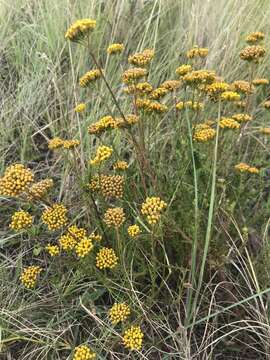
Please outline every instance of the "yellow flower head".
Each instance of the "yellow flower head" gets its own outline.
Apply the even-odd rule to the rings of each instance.
[[[81,240],[87,236],[87,232],[86,231],[84,228],[80,228],[75,225],[71,225],[73,226],[68,227],[67,232],[67,234],[71,235],[73,237],[78,240]]]
[[[79,83],[81,87],[86,87],[90,85],[90,83],[94,82],[102,76],[102,74],[100,70],[98,69],[93,69],[89,71],[80,78]]]
[[[18,211],[13,214],[11,223],[9,225],[10,228],[16,231],[21,231],[19,230],[30,228],[33,222],[33,218],[28,212],[21,210],[23,211]]]
[[[215,72],[207,70],[195,70],[197,71],[192,71],[183,76],[183,80],[186,85],[195,86],[197,86],[205,84],[210,84],[214,82],[215,80]]]
[[[104,247],[100,249],[96,256],[96,267],[100,269],[104,269],[108,268],[110,269],[114,268],[117,264],[118,262],[118,258],[112,248],[111,248]]]
[[[72,360],[89,360],[96,359],[96,353],[93,352],[88,346],[84,345],[79,345],[81,346],[77,346],[74,351],[74,355]]]
[[[117,126],[117,124],[116,119],[109,115],[110,116],[105,116],[95,123],[89,126],[88,131],[90,135],[94,134],[98,135],[107,130],[115,129]]]
[[[181,77],[187,74],[192,71],[192,66],[187,64],[185,64],[180,66],[176,69],[175,73]]]
[[[85,111],[86,107],[86,104],[84,103],[80,103],[75,107],[74,111],[78,113],[80,113],[84,111]]]
[[[266,135],[270,135],[270,127],[266,128],[262,128],[261,127],[260,132]]]
[[[38,199],[40,199],[44,197],[47,193],[53,186],[54,184],[52,179],[45,179],[33,184],[29,189],[27,196],[29,200]]]
[[[213,100],[217,100],[220,96],[220,95],[228,90],[230,86],[226,83],[224,82],[213,82],[212,84],[204,86],[203,89],[209,97]]]
[[[129,166],[127,162],[126,161],[122,161],[120,160],[118,161],[113,164],[113,168],[114,170],[118,170],[122,171],[128,169]]]
[[[66,251],[69,251],[74,249],[77,243],[77,238],[67,233],[60,237],[59,242],[61,248]]]
[[[240,124],[238,122],[231,118],[227,118],[223,117],[220,120],[220,126],[221,128],[238,129],[240,128]]]
[[[65,206],[61,204],[55,204],[43,211],[42,216],[42,221],[48,226],[49,230],[55,230],[59,229],[67,224],[68,219],[67,218],[67,210]]]
[[[5,169],[4,176],[0,178],[0,194],[4,196],[10,196],[14,197],[18,196],[27,189],[30,184],[34,181],[34,176],[31,170],[25,167],[21,164],[14,164]]]
[[[263,104],[264,108],[266,109],[270,109],[270,101],[265,101]]]
[[[61,148],[63,146],[63,142],[64,142],[61,138],[57,137],[54,138],[50,140],[49,140],[48,144],[48,148],[49,150],[53,150]]]
[[[96,155],[94,159],[90,160],[90,165],[98,165],[104,161],[110,158],[113,152],[113,150],[111,147],[103,146],[99,146],[97,150]]]
[[[161,212],[165,209],[166,209],[167,205],[165,202],[158,197],[147,197],[145,202],[142,205],[141,211],[143,215],[145,215],[149,224],[154,225],[158,222],[161,216]]]
[[[181,110],[188,109],[196,111],[199,111],[203,109],[204,107],[203,103],[202,103],[195,101],[179,101],[175,106],[177,110]]]
[[[117,228],[121,226],[125,220],[125,215],[123,209],[123,208],[116,207],[116,208],[108,208],[104,215],[104,221],[108,227],[113,227]]]
[[[102,236],[99,234],[97,234],[94,232],[90,234],[89,238],[93,241],[98,241],[98,242],[102,241]]]
[[[89,254],[89,253],[93,248],[93,244],[91,239],[86,237],[82,239],[75,245],[75,251],[78,257],[83,258],[87,255]]]
[[[269,80],[264,78],[257,78],[253,80],[252,83],[253,85],[258,86],[265,85],[269,85]]]
[[[241,123],[242,122],[247,122],[252,120],[252,117],[250,115],[242,113],[240,113],[232,115],[232,119],[236,120],[236,121]]]
[[[133,237],[137,237],[141,232],[140,227],[138,225],[134,224],[135,225],[131,225],[129,226],[127,231],[128,231],[129,236]]]
[[[155,89],[150,93],[149,97],[152,99],[155,99],[156,100],[161,98],[165,96],[168,92],[169,91],[165,88],[160,87]]]
[[[79,145],[80,145],[80,141],[79,140],[75,140],[73,139],[71,140],[64,140],[63,143],[63,147],[66,149],[72,149]]]
[[[94,175],[90,180],[90,181],[87,186],[88,186],[88,187],[92,192],[96,192],[99,191],[100,187],[99,175],[98,177],[98,175]]]
[[[191,49],[187,52],[187,57],[191,59],[201,57],[199,58],[204,58],[208,55],[209,51],[209,49],[207,48],[203,48],[195,47]]]
[[[128,61],[130,64],[141,67],[146,66],[150,63],[154,56],[154,50],[150,49],[145,49],[144,51],[137,53],[136,53],[133,55],[129,56]]]
[[[222,101],[239,101],[240,99],[240,95],[236,92],[230,91],[226,91],[221,93],[221,97],[220,97]]]
[[[239,171],[240,172],[247,172],[255,174],[258,174],[259,173],[259,169],[255,168],[257,167],[252,167],[245,163],[240,163],[236,165],[235,166],[235,170]]]
[[[121,53],[124,49],[124,45],[120,43],[113,43],[115,44],[111,44],[107,49],[107,53],[110,55],[118,54]]]
[[[166,89],[166,90],[171,92],[176,90],[180,87],[181,83],[179,80],[166,80],[168,81],[164,81],[160,86],[160,88]]]
[[[147,71],[146,69],[142,68],[131,68],[127,70],[122,74],[122,80],[123,82],[128,84],[137,81],[142,78],[146,76],[148,72]]]
[[[56,256],[60,254],[60,249],[58,245],[56,245],[48,244],[46,247],[46,249],[50,255],[51,256],[53,257]]]
[[[139,121],[139,117],[133,114],[132,114],[125,115],[125,118],[120,117],[115,119],[116,123],[116,127],[119,128],[126,128],[130,126],[138,123]]]
[[[107,198],[121,198],[123,195],[123,191],[124,177],[119,175],[101,175],[100,178],[100,189],[103,196]]]
[[[152,112],[161,113],[165,112],[169,109],[168,108],[167,106],[156,101],[152,101],[148,99],[137,99],[136,104],[139,110],[140,109],[147,111],[145,112],[154,113]]]
[[[127,304],[123,303],[115,303],[109,311],[109,318],[113,325],[115,325],[121,322],[125,321],[130,314],[131,313],[130,308]]]
[[[26,268],[25,268],[22,273],[20,277],[20,279],[23,285],[27,288],[34,288],[36,284],[38,275],[43,270],[38,266],[30,266]]]
[[[237,80],[239,81],[234,81],[232,85],[232,90],[245,94],[245,95],[253,93],[254,89],[253,86],[251,86],[249,82],[242,80]]]
[[[144,335],[139,326],[132,326],[124,332],[123,337],[123,342],[125,347],[131,350],[136,350],[140,351],[142,348],[143,339]]]
[[[153,90],[153,89],[152,85],[147,82],[140,82],[136,84],[130,84],[126,87],[123,89],[124,93],[129,94],[137,94],[141,96],[152,92]]]
[[[211,140],[215,137],[216,133],[215,129],[212,129],[209,125],[205,124],[200,124],[205,126],[201,127],[202,126],[196,126],[194,131],[193,138],[195,141],[200,142],[207,142]],[[200,125],[199,123],[198,125]]]
[[[80,19],[82,20],[78,20],[73,24],[72,24],[65,34],[65,38],[71,41],[77,42],[81,40],[86,36],[92,31],[95,29],[96,25],[96,21],[91,19]]]
[[[266,52],[265,48],[259,45],[251,45],[253,46],[248,46],[241,51],[239,55],[241,59],[249,62],[251,61],[258,62],[259,60],[265,56]]]
[[[258,43],[263,40],[264,40],[265,36],[266,35],[262,32],[257,31],[252,33],[247,36],[246,41],[249,44],[254,44]]]

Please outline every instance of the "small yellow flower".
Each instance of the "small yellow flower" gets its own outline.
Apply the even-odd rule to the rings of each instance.
[[[22,192],[26,191],[28,187],[34,180],[34,176],[31,170],[25,167],[21,164],[14,164],[5,169],[4,176],[0,178],[0,194],[4,196],[10,196],[14,197],[19,196]]]
[[[119,175],[100,175],[100,189],[103,196],[107,198],[119,198],[123,197],[123,193],[124,177]]]
[[[268,110],[269,108],[270,110],[270,101],[265,101],[263,104],[264,108]]]
[[[238,122],[231,118],[224,118],[224,117],[220,119],[220,126],[221,128],[238,129],[240,128],[240,124]]]
[[[98,165],[104,161],[110,158],[113,152],[113,150],[111,147],[103,146],[99,146],[97,150],[96,155],[94,159],[90,160],[90,165]]]
[[[90,85],[90,83],[94,82],[99,79],[102,75],[101,71],[98,69],[93,69],[89,71],[84,75],[80,78],[79,83],[81,87],[86,87]]]
[[[67,233],[68,234],[74,237],[75,239],[80,240],[81,240],[87,236],[87,232],[84,228],[80,228],[75,225],[73,225],[69,227],[68,226]]]
[[[28,212],[21,210],[22,211],[18,211],[13,214],[11,223],[9,225],[10,228],[16,231],[21,231],[19,230],[30,228],[33,222],[33,218]]]
[[[167,89],[166,90],[171,92],[176,90],[180,87],[181,83],[179,80],[166,80],[168,81],[165,81],[161,84],[160,84],[159,88]]]
[[[136,53],[133,55],[129,56],[128,61],[131,64],[141,67],[146,66],[150,63],[154,56],[154,50],[150,49],[146,49],[141,52],[137,53]]]
[[[256,86],[265,85],[269,85],[269,80],[264,78],[256,78],[258,79],[254,79],[252,82],[252,84]]]
[[[221,93],[221,100],[226,101],[239,101],[240,99],[240,95],[236,92],[230,91],[226,91]]]
[[[199,58],[204,58],[208,55],[209,51],[209,49],[207,48],[203,48],[195,47],[191,49],[187,52],[187,57],[191,59],[201,57]]]
[[[56,256],[60,254],[60,249],[58,245],[56,245],[48,244],[46,247],[46,249],[50,255],[51,256],[53,257]]]
[[[161,216],[161,212],[165,209],[166,209],[167,205],[165,202],[158,197],[147,197],[145,202],[142,205],[141,211],[143,215],[145,215],[149,224],[154,225],[158,222]]]
[[[91,19],[80,19],[82,20],[78,20],[73,24],[72,24],[65,34],[65,38],[71,41],[77,42],[81,40],[86,36],[93,30],[95,29],[96,25],[96,21]]]
[[[192,71],[192,66],[187,64],[185,64],[180,66],[176,69],[175,73],[181,77]]]
[[[124,45],[120,43],[113,43],[115,44],[111,44],[107,49],[107,53],[110,55],[112,55],[120,53],[124,50]]]
[[[139,326],[132,326],[124,332],[123,337],[123,342],[125,347],[131,350],[136,350],[140,351],[142,348],[143,339],[144,335]]]
[[[205,84],[210,84],[214,82],[215,80],[215,72],[207,70],[195,70],[197,71],[192,71],[183,76],[183,80],[186,85],[195,86],[195,87],[198,86]]]
[[[250,115],[242,113],[240,113],[232,115],[232,119],[236,120],[236,121],[241,123],[242,122],[247,122],[252,120],[252,117]]]
[[[22,273],[20,277],[20,279],[23,285],[27,288],[34,288],[36,284],[38,275],[43,270],[38,266],[30,266],[26,268],[25,268]]]
[[[130,308],[127,304],[123,303],[115,303],[109,311],[108,316],[109,314],[109,318],[113,325],[115,325],[121,322],[125,321],[130,314],[131,313]]]
[[[134,224],[135,225],[131,225],[129,226],[127,231],[128,231],[129,236],[133,237],[137,237],[141,232],[140,227],[138,225]]]
[[[265,56],[266,52],[265,48],[259,45],[251,45],[253,46],[248,46],[241,51],[239,55],[241,59],[249,62],[251,61],[258,62],[259,60]]]
[[[122,80],[123,82],[129,84],[127,83],[132,83],[146,76],[147,76],[148,73],[146,69],[142,68],[133,68],[126,70],[122,75]]]
[[[247,36],[246,41],[249,44],[255,44],[263,40],[264,40],[265,34],[262,32],[257,31],[252,33]]]
[[[270,135],[270,127],[268,128],[262,128],[261,127],[260,132],[267,135]]]
[[[160,87],[155,89],[150,93],[149,97],[152,99],[155,99],[156,100],[161,98],[165,96],[168,92],[169,91],[165,88]]]
[[[47,193],[53,186],[54,184],[52,179],[45,179],[33,184],[29,189],[27,196],[28,199],[31,200],[36,199],[40,199],[44,197]]]
[[[96,359],[96,353],[93,352],[88,346],[84,345],[79,345],[81,346],[77,346],[74,351],[74,355],[72,360],[89,360]]]
[[[104,217],[104,221],[108,227],[113,227],[117,228],[121,226],[125,220],[125,215],[123,209],[124,208],[115,207],[117,208],[110,208],[105,212]]]
[[[74,111],[78,113],[84,112],[86,109],[86,104],[84,103],[80,103],[75,107]]]
[[[67,210],[65,206],[61,204],[55,204],[43,211],[42,216],[42,221],[48,226],[49,230],[55,230],[59,229],[67,224],[68,219],[67,218]]]
[[[259,173],[259,169],[255,168],[257,167],[252,167],[245,163],[240,163],[234,166],[235,170],[239,171],[240,172],[248,172],[253,174],[257,174]]]
[[[117,123],[115,119],[112,116],[108,115],[110,116],[105,116],[103,117],[98,121],[89,126],[88,131],[90,135],[94,134],[98,135],[107,130],[115,129],[117,127]]]
[[[94,231],[93,233],[91,233],[89,237],[92,241],[96,241],[98,242],[102,241],[102,236],[100,234],[96,234]]]
[[[73,236],[69,234],[65,234],[60,237],[59,242],[61,248],[66,251],[69,251],[74,249],[77,243],[77,239]]]
[[[75,251],[78,257],[83,258],[87,255],[88,255],[91,250],[93,249],[93,245],[91,239],[86,237],[81,240],[75,245]]]
[[[206,126],[204,127],[196,126],[195,131],[194,129],[193,139],[198,142],[207,142],[215,137],[216,133],[215,129],[212,129],[209,125],[205,124],[201,124]]]
[[[118,258],[112,248],[111,248],[104,247],[100,249],[96,256],[96,267],[100,269],[104,269],[108,268],[110,269],[114,268],[117,264],[118,262]]]
[[[254,88],[249,82],[242,80],[237,80],[232,83],[232,90],[245,94],[245,95],[253,93],[254,89]]]
[[[116,162],[113,165],[113,169],[116,170],[120,170],[122,171],[128,169],[129,166],[127,162],[126,161],[122,161],[120,160]]]
[[[75,140],[75,139],[73,140],[64,140],[63,143],[63,147],[66,149],[72,149],[79,145],[80,145],[80,141],[79,140]]]
[[[181,110],[188,109],[196,111],[199,111],[203,109],[204,108],[204,104],[196,101],[179,101],[175,106],[177,110]]]
[[[57,137],[54,138],[50,140],[49,140],[48,144],[48,148],[51,150],[53,150],[61,148],[63,145],[63,140],[61,138]]]

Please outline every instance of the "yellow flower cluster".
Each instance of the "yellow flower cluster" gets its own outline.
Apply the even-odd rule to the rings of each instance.
[[[145,215],[149,224],[153,225],[157,223],[159,220],[161,216],[161,212],[167,207],[167,204],[162,200],[158,197],[147,197],[145,201],[142,205],[141,211],[143,215]]]
[[[270,109],[270,101],[265,101],[263,104],[264,108],[266,109]]]
[[[179,66],[175,71],[176,74],[180,76],[180,77],[185,75],[192,71],[192,66],[187,64],[186,64]]]
[[[30,266],[26,268],[25,268],[22,273],[20,277],[20,279],[23,285],[27,288],[34,288],[35,284],[36,285],[38,274],[43,270],[38,266]]]
[[[227,118],[223,117],[220,120],[220,126],[221,128],[238,129],[240,128],[240,124],[238,122],[231,118]]]
[[[261,128],[260,131],[262,133],[268,135],[270,135],[270,128]]]
[[[175,106],[177,110],[189,109],[197,111],[202,110],[204,107],[203,103],[197,102],[198,101],[193,101],[189,100],[191,101],[182,101],[178,102]]]
[[[98,165],[104,161],[110,158],[113,152],[113,150],[111,147],[103,146],[99,146],[97,150],[96,155],[94,159],[90,160],[90,165]]]
[[[123,128],[128,126],[133,125],[139,122],[139,117],[133,114],[127,114],[129,115],[125,115],[125,119],[121,118],[123,117],[118,117],[115,119],[116,123],[116,128]]]
[[[212,84],[204,86],[203,89],[212,100],[217,100],[222,93],[226,92],[229,88],[229,84],[228,84],[224,82],[213,82]]]
[[[137,53],[136,53],[133,55],[129,56],[128,61],[130,64],[141,67],[146,66],[150,63],[154,56],[154,50],[150,49],[146,49],[141,52]]]
[[[66,149],[71,149],[79,145],[80,143],[80,141],[78,140],[73,139],[69,140],[64,140],[63,143],[63,147]]]
[[[93,248],[93,244],[91,239],[86,237],[85,237],[78,242],[75,247],[75,251],[78,257],[82,258],[86,256]]]
[[[122,225],[125,220],[125,214],[123,208],[116,207],[116,208],[108,208],[104,215],[104,221],[108,227],[113,227],[118,228]]]
[[[239,101],[240,99],[240,95],[236,92],[230,91],[226,91],[222,93],[220,97],[222,101]]]
[[[141,78],[146,76],[148,72],[147,71],[146,69],[142,68],[133,68],[126,70],[122,75],[122,81],[125,83],[131,83],[136,81]]]
[[[148,99],[137,99],[136,104],[137,107],[146,111],[147,112],[153,112],[162,113],[167,111],[168,109],[168,107],[167,106],[156,101],[152,101]]]
[[[10,196],[14,197],[18,196],[27,189],[27,188],[34,180],[34,176],[31,170],[25,167],[21,164],[13,164],[8,167],[5,171],[3,177],[0,178],[0,194],[4,196]]]
[[[254,79],[252,82],[253,85],[258,86],[263,85],[267,85],[269,84],[269,80],[264,78],[256,78],[258,79]]]
[[[96,256],[96,267],[100,269],[104,269],[108,268],[110,269],[114,268],[117,264],[118,262],[118,258],[115,253],[115,252],[112,248],[102,247],[99,251]]]
[[[87,87],[92,82],[94,82],[102,76],[102,74],[100,70],[98,69],[93,69],[89,71],[80,78],[79,83],[81,87]]]
[[[99,190],[99,176],[96,175],[92,177],[89,184],[88,183],[88,188],[92,191],[94,192]]]
[[[84,345],[81,345],[76,347],[74,353],[73,360],[89,360],[96,359],[96,353],[93,352],[88,346]]]
[[[109,318],[113,325],[115,325],[121,322],[125,321],[130,314],[131,313],[130,308],[127,304],[123,303],[115,303],[109,311]]]
[[[94,232],[90,234],[89,238],[93,241],[98,241],[98,242],[102,241],[102,236],[99,234],[97,234]]]
[[[73,24],[72,24],[65,34],[65,38],[71,41],[75,42],[80,41],[84,37],[90,33],[88,32],[90,32],[95,29],[96,25],[96,21],[91,19],[80,19],[82,20],[78,20]]]
[[[209,49],[207,48],[203,48],[195,47],[191,49],[187,52],[187,57],[191,59],[194,58],[196,58],[201,57],[199,58],[204,58],[208,55],[209,51]]]
[[[13,214],[11,223],[9,225],[10,228],[16,231],[21,231],[19,230],[30,228],[33,222],[33,218],[28,212],[21,210],[22,211],[18,211]]]
[[[129,236],[134,237],[138,236],[141,232],[140,227],[136,224],[132,225],[130,225],[127,230],[129,235]]]
[[[86,107],[86,104],[84,103],[80,103],[75,107],[74,111],[78,113],[80,113],[84,111],[85,111]]]
[[[259,45],[251,45],[253,46],[248,46],[241,51],[240,53],[240,57],[242,60],[258,62],[259,60],[265,56],[266,52],[265,48]]]
[[[142,95],[150,93],[153,89],[152,85],[147,82],[140,82],[136,84],[132,84],[124,88],[123,91],[127,94],[137,94]]]
[[[46,249],[50,255],[51,256],[53,257],[56,256],[60,254],[60,249],[58,245],[56,245],[48,244],[46,247]]]
[[[118,170],[122,171],[128,169],[129,166],[127,162],[126,161],[122,161],[120,160],[118,161],[113,164],[113,168],[114,170]]]
[[[240,172],[247,172],[255,174],[258,174],[259,173],[259,169],[255,168],[257,167],[252,167],[245,163],[240,163],[236,165],[235,164],[235,169],[239,171]]]
[[[258,32],[254,32],[248,35],[246,39],[246,42],[250,44],[255,44],[263,40],[264,40],[265,34],[263,32],[257,31]]]
[[[117,121],[112,116],[108,115],[101,118],[100,120],[93,124],[89,126],[88,131],[91,134],[100,134],[106,130],[111,129],[115,129],[117,126]]]
[[[236,106],[243,109],[246,108],[247,104],[247,102],[245,101],[239,101],[235,103]]]
[[[193,138],[195,141],[200,142],[207,142],[215,137],[216,133],[215,129],[212,129],[209,125],[205,124],[200,124],[205,126],[196,126],[194,131]]]
[[[60,245],[62,249],[66,251],[73,250],[79,241],[81,241],[86,238],[87,234],[86,230],[83,228],[79,228],[75,225],[71,225],[73,226],[68,227],[67,232],[60,237],[59,242]],[[83,243],[82,246],[83,248]]]
[[[87,235],[87,233],[85,229],[83,228],[79,228],[75,225],[73,225],[69,227],[68,226],[67,233],[70,235],[74,238],[77,238],[75,239],[80,240],[86,237]]]
[[[150,93],[149,97],[152,99],[155,99],[156,100],[161,98],[165,96],[168,92],[169,91],[165,88],[159,87],[155,89]]]
[[[52,179],[45,179],[33,184],[29,189],[27,196],[28,199],[31,200],[36,199],[40,199],[44,197],[47,193],[53,186],[54,184]]]
[[[101,175],[100,178],[100,189],[103,196],[107,198],[121,198],[123,195],[123,191],[124,177],[119,175]]]
[[[201,85],[204,84],[211,84],[215,79],[215,72],[207,70],[195,70],[197,71],[192,71],[183,76],[183,80],[186,85],[195,86]]]
[[[131,350],[136,350],[140,351],[142,348],[143,339],[144,335],[139,326],[132,326],[124,332],[123,337],[123,343],[125,347]]]
[[[110,55],[112,55],[120,53],[124,50],[124,45],[121,43],[114,43],[110,45],[109,46],[107,49],[107,53]]]
[[[50,150],[54,150],[62,147],[63,145],[63,140],[61,138],[57,137],[54,138],[50,140],[49,139],[48,145],[48,149]]]
[[[166,89],[168,91],[172,91],[170,92],[174,91],[180,87],[181,83],[179,80],[166,80],[168,81],[164,81],[160,86],[160,88]]]
[[[55,204],[43,211],[42,216],[42,221],[48,226],[49,230],[55,230],[59,229],[67,224],[68,219],[67,218],[67,210],[65,206],[61,204]]]
[[[236,120],[238,122],[247,122],[252,120],[252,117],[250,115],[242,113],[240,113],[232,115],[232,119]]]
[[[237,80],[239,81],[234,81],[232,84],[232,89],[238,92],[245,94],[251,94],[254,90],[250,83],[246,81],[242,80]]]

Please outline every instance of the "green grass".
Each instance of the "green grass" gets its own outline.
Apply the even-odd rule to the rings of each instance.
[[[13,2],[0,2],[0,82],[0,175],[10,163],[20,162],[32,168],[37,179],[53,178],[55,185],[49,198],[64,203],[68,209],[71,222],[103,234],[103,245],[116,248],[122,264],[112,271],[98,271],[95,266],[96,247],[84,261],[66,255],[52,259],[43,248],[47,243],[56,241],[60,234],[50,233],[39,219],[45,205],[41,203],[35,205],[0,196],[0,359],[67,359],[72,360],[74,347],[86,342],[97,352],[97,359],[266,359],[270,359],[268,299],[270,289],[269,274],[269,137],[260,133],[259,128],[269,126],[269,112],[260,105],[269,95],[269,85],[253,94],[251,113],[254,119],[242,130],[220,130],[216,140],[202,145],[192,140],[192,127],[195,123],[240,111],[232,105],[225,105],[206,101],[205,109],[198,117],[191,110],[175,115],[172,98],[166,98],[170,108],[166,114],[148,117],[143,114],[145,142],[144,154],[146,162],[140,173],[138,169],[138,159],[129,136],[137,136],[137,126],[127,132],[113,131],[102,136],[100,140],[88,134],[87,127],[110,112],[119,117],[119,111],[103,81],[97,82],[96,88],[83,90],[78,84],[79,78],[94,65],[88,49],[65,40],[65,30],[77,19],[87,17],[97,19],[97,26],[90,38],[91,49],[104,69],[110,85],[124,113],[131,113],[131,102],[122,92],[121,73],[128,68],[127,56],[145,48],[155,48],[155,56],[151,64],[148,80],[155,87],[167,79],[174,79],[176,67],[186,62],[185,52],[195,45],[209,47],[209,54],[203,65],[229,82],[249,79],[250,67],[238,57],[248,33],[259,30],[266,33],[266,56],[256,68],[255,77],[269,78],[270,53],[269,48],[270,3],[266,0],[203,0],[109,1],[17,0]],[[96,194],[91,197],[84,187],[96,170],[86,164],[100,143],[114,147],[114,160],[125,159],[131,164],[126,173],[123,200],[111,202]],[[154,231],[139,211],[146,196],[159,196],[169,204]],[[142,352],[130,352],[121,345],[121,333],[129,324],[139,324],[145,334]],[[13,212],[22,208],[35,215],[35,227],[29,231],[16,233],[8,227]],[[106,315],[113,302],[127,301],[133,314],[126,324],[113,327]],[[107,208],[114,205],[124,207],[127,220],[118,233],[103,224],[102,217]],[[19,280],[22,268],[33,263],[44,268],[36,289],[26,290]],[[76,152],[53,152],[48,150],[47,141],[55,136],[80,139],[81,145]],[[236,174],[234,164],[245,162],[260,168],[260,175]],[[107,46],[114,42],[124,42],[125,50],[119,61],[106,53]],[[143,232],[136,241],[127,236],[127,225],[137,222]],[[196,98],[196,93],[181,88],[176,100]],[[79,101],[87,104],[86,115],[76,114],[73,109]],[[112,174],[111,168],[104,166],[100,171]]]

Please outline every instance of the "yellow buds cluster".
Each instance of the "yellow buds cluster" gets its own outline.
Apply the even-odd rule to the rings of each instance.
[[[96,256],[96,267],[100,269],[104,269],[108,268],[110,269],[114,268],[117,264],[118,262],[118,258],[115,253],[115,252],[112,248],[102,247],[99,251]]]
[[[75,247],[75,251],[78,257],[82,258],[86,256],[93,248],[93,244],[91,239],[86,237],[85,237],[78,242]]]
[[[29,189],[27,196],[29,200],[38,199],[40,199],[46,195],[48,191],[52,188],[54,184],[52,179],[45,179],[33,184]]]
[[[111,147],[103,146],[99,146],[97,150],[96,155],[94,159],[90,160],[90,165],[98,165],[104,161],[110,158],[113,152],[113,150]]]
[[[222,92],[221,97],[220,97],[222,101],[238,101],[240,100],[240,96],[237,92],[229,91],[224,91],[226,92]]]
[[[166,89],[168,91],[172,91],[170,92],[174,91],[180,87],[181,83],[179,80],[166,80],[168,81],[164,81],[160,86],[160,88]]]
[[[158,222],[161,216],[161,212],[167,207],[167,204],[162,200],[158,197],[147,197],[145,201],[142,205],[141,210],[142,214],[145,215],[149,224],[154,225]]]
[[[86,107],[86,104],[84,103],[80,103],[75,107],[74,111],[78,113],[80,113],[84,111],[85,111]]]
[[[60,237],[59,242],[61,248],[66,251],[73,250],[75,247],[77,243],[77,239],[73,236],[67,233]]]
[[[78,240],[80,240],[86,237],[87,235],[87,233],[85,229],[84,228],[80,228],[75,225],[73,225],[69,227],[68,226],[67,233],[70,235],[74,238]]]
[[[73,139],[69,140],[64,140],[63,143],[63,147],[66,149],[72,149],[79,145],[80,145],[80,141],[78,140]]]
[[[92,177],[88,185],[88,188],[92,191],[94,192],[99,190],[99,177],[100,176],[96,175]]]
[[[146,94],[152,92],[153,88],[152,85],[147,82],[140,82],[136,84],[133,84],[129,85],[123,89],[124,92],[128,94],[137,94],[141,95]]]
[[[236,120],[236,121],[241,123],[242,122],[247,122],[252,120],[252,117],[250,115],[243,113],[240,113],[232,115],[232,119]]]
[[[122,81],[125,83],[131,83],[136,81],[143,77],[145,77],[147,74],[148,73],[146,69],[142,68],[133,68],[126,70],[122,75]]]
[[[80,78],[79,83],[81,87],[85,87],[89,86],[90,83],[94,82],[102,76],[102,74],[100,70],[98,69],[93,69],[89,71],[84,75]]]
[[[34,288],[35,284],[36,285],[38,274],[43,270],[38,266],[30,266],[26,268],[25,268],[22,273],[20,277],[20,279],[23,285],[27,288]]]
[[[239,55],[242,60],[258,62],[259,60],[265,56],[266,52],[265,48],[259,45],[251,45],[253,46],[248,46],[241,51]]]
[[[122,128],[133,125],[139,122],[139,117],[133,114],[127,114],[129,115],[125,115],[125,119],[118,117],[115,119],[116,123],[116,127],[118,128]]]
[[[156,101],[152,101],[148,99],[137,99],[136,104],[137,107],[146,111],[151,113],[153,112],[162,113],[167,111],[168,109],[168,107],[167,106]]]
[[[100,189],[103,196],[107,198],[121,198],[123,195],[123,191],[124,177],[119,175],[101,175],[100,178]]]
[[[56,256],[60,254],[60,249],[58,245],[56,245],[48,244],[46,247],[46,249],[50,255],[51,256],[53,257]]]
[[[109,318],[113,325],[115,325],[121,322],[125,321],[130,314],[131,313],[130,308],[127,304],[123,303],[115,303],[109,311],[108,316],[109,314]]]
[[[154,56],[154,50],[150,49],[146,49],[141,52],[137,53],[136,53],[133,55],[129,56],[128,61],[131,64],[141,67],[146,66],[150,63]]]
[[[204,58],[208,55],[209,51],[209,49],[207,48],[203,48],[195,47],[191,49],[187,52],[187,57],[191,59],[201,57],[199,58]]]
[[[120,160],[118,161],[113,164],[113,168],[114,170],[118,170],[122,171],[128,169],[129,166],[127,162],[126,161],[122,161]]]
[[[21,164],[13,164],[6,169],[4,173],[3,177],[0,178],[0,194],[6,196],[10,196],[15,197],[19,195],[26,190],[29,185],[33,182],[34,176],[31,170],[25,167]]]
[[[30,228],[33,222],[33,218],[28,212],[21,210],[22,211],[18,211],[13,214],[11,223],[9,225],[10,228],[16,231],[21,231],[19,230]]]
[[[255,174],[258,174],[259,173],[259,169],[255,168],[257,167],[252,167],[245,163],[240,163],[234,166],[236,167],[234,167],[237,171],[242,172],[247,172]]]
[[[192,109],[190,110],[198,111],[203,109],[204,107],[203,103],[202,103],[195,101],[179,101],[175,106],[177,110]]]
[[[96,25],[96,21],[91,19],[80,19],[82,20],[78,20],[73,24],[72,24],[65,34],[65,38],[71,41],[77,42],[81,40],[93,30],[95,29]]]
[[[142,348],[143,339],[144,335],[139,326],[132,326],[124,332],[123,337],[123,343],[125,347],[131,350],[136,350],[140,351]]]
[[[116,118],[115,120],[112,116],[108,115],[101,118],[100,120],[93,124],[89,126],[88,130],[89,134],[100,134],[106,130],[113,129],[115,129],[117,126]]]
[[[255,44],[263,40],[264,40],[265,36],[266,35],[262,32],[257,31],[252,33],[247,36],[246,41],[249,44]]]
[[[63,145],[63,140],[61,138],[57,137],[54,138],[50,140],[49,139],[48,145],[48,149],[50,150],[54,150],[62,147]]]
[[[206,85],[203,89],[212,100],[217,100],[222,93],[226,92],[229,88],[229,84],[228,84],[224,82],[215,82],[209,85]]]
[[[198,124],[204,126],[196,126],[194,130],[193,139],[198,142],[207,142],[215,137],[216,133],[215,129],[212,129],[209,125],[205,124]]]
[[[270,101],[265,101],[263,104],[264,108],[266,109],[270,109]]]
[[[237,80],[239,81],[234,81],[232,84],[232,89],[241,93],[246,94],[251,94],[254,90],[254,89],[249,82],[242,80]]]
[[[126,218],[125,219],[125,214],[123,208],[116,207],[116,208],[108,208],[104,215],[104,221],[108,227],[113,227],[118,228],[122,225]]]
[[[74,355],[72,360],[89,360],[96,359],[96,353],[93,352],[88,346],[84,345],[80,345],[75,348]]]
[[[94,232],[90,234],[89,238],[93,241],[98,241],[98,242],[102,241],[102,236],[99,234],[97,234]]]
[[[179,66],[175,71],[175,73],[181,77],[182,76],[183,76],[192,71],[192,66],[187,64],[186,64]]]
[[[247,104],[247,102],[245,101],[239,101],[234,104],[239,108],[243,108],[242,109],[246,108]]]
[[[240,124],[238,122],[231,118],[227,118],[223,117],[220,120],[220,126],[221,128],[238,129],[240,128]]]
[[[42,216],[42,221],[48,226],[49,230],[55,230],[59,229],[67,224],[68,219],[67,218],[67,210],[65,206],[61,204],[55,204],[43,211]]]
[[[140,227],[136,224],[132,225],[130,225],[127,230],[130,237],[134,237],[138,236],[141,232]]]
[[[110,55],[112,55],[121,53],[124,49],[124,45],[121,43],[116,43],[109,45],[109,47],[107,49],[107,53]]]
[[[260,132],[266,135],[270,135],[270,128],[262,128],[261,127]]]
[[[215,79],[215,72],[207,70],[199,70],[195,71],[192,71],[183,76],[183,80],[186,85],[194,86],[198,86],[204,84],[211,84]]]
[[[159,87],[155,89],[150,93],[149,97],[152,99],[155,99],[156,100],[161,98],[165,96],[168,92],[169,91],[165,88]]]
[[[269,80],[264,78],[256,78],[258,79],[254,79],[252,82],[253,85],[258,86],[263,85],[267,85],[269,84]]]

